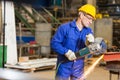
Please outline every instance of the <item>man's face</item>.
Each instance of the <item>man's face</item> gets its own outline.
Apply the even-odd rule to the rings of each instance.
[[[83,15],[82,22],[83,26],[88,27],[92,24],[93,20],[94,20],[93,17],[88,14],[83,13]]]

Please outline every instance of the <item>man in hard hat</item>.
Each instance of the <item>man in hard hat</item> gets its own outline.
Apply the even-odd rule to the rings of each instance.
[[[70,80],[68,79],[73,80],[84,80],[79,78],[83,77],[82,76],[84,71],[84,57],[79,59],[76,58],[75,53],[79,51],[81,49],[87,46],[84,44],[86,43],[86,39],[90,42],[94,42],[94,38],[92,29],[89,27],[90,23],[91,25],[94,19],[95,21],[96,10],[94,6],[90,4],[86,4],[84,5],[78,9],[78,18],[70,22],[66,23],[63,24],[59,26],[56,32],[51,41],[51,48],[58,54],[57,61],[56,76],[55,80]]]

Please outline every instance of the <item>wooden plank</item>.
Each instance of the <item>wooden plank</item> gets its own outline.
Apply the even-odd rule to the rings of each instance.
[[[54,67],[56,67],[54,65],[51,65],[47,66],[40,67],[32,68],[23,68],[19,67],[21,68],[13,66],[11,67],[6,67],[9,69],[14,69],[19,70],[23,72],[33,72],[37,71],[42,70],[55,69]]]
[[[48,59],[49,58],[46,58],[42,59],[31,60],[24,62],[20,62],[15,65],[6,64],[4,65],[8,68],[13,68],[25,70],[31,70],[29,71],[34,72],[36,70],[48,69],[53,68],[57,65],[56,64],[57,59],[56,58],[52,58]]]

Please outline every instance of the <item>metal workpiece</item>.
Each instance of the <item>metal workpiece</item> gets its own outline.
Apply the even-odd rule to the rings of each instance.
[[[106,62],[106,66],[107,70],[109,70],[110,77],[108,78],[111,80],[112,80],[112,74],[117,74],[118,76],[118,80],[120,80],[120,52],[108,52],[104,54],[104,61]]]

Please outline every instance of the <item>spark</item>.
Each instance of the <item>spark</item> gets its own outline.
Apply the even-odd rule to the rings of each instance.
[[[80,80],[82,80],[88,76],[89,73],[90,75],[91,71],[93,71],[95,67],[103,57],[103,55],[101,55],[91,66],[87,69]]]

